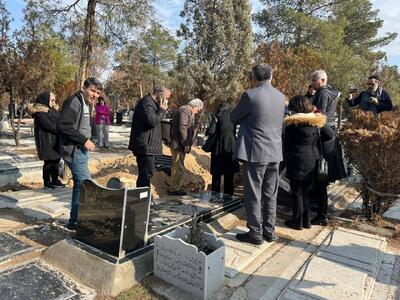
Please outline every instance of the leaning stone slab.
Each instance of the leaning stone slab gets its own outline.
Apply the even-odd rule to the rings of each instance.
[[[226,233],[221,237],[224,242],[226,247],[225,270],[225,275],[230,278],[232,278],[238,274],[239,272],[253,261],[271,245],[272,243],[265,242],[259,246],[241,242],[236,239],[236,233],[243,233],[248,231],[245,227],[239,226],[234,229]]]

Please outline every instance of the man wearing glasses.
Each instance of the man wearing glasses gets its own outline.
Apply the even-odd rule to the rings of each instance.
[[[371,111],[376,115],[384,111],[392,111],[393,105],[389,94],[387,91],[383,90],[380,84],[380,79],[378,75],[372,75],[368,77],[367,84],[368,87],[366,91],[361,92],[358,96],[354,98],[351,90],[347,99],[349,106],[353,107],[358,105],[361,110],[366,111]]]

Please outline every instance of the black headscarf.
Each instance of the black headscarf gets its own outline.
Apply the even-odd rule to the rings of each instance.
[[[50,107],[49,103],[50,99],[50,92],[47,91],[42,93],[36,98],[35,103],[38,104],[42,104],[48,107]]]
[[[222,102],[221,102],[218,108],[216,115],[217,117],[222,116],[226,113],[230,111],[232,107],[228,102],[224,101]]]

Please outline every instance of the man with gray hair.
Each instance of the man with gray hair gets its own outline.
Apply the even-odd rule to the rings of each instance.
[[[185,155],[190,152],[193,141],[195,129],[197,124],[195,124],[195,117],[203,108],[203,102],[199,99],[190,100],[187,105],[184,105],[178,108],[173,117],[171,129],[171,143],[170,143],[172,158],[173,158],[171,174],[171,178],[169,192],[170,195],[175,195],[179,196],[186,195],[186,193],[182,188],[182,180],[184,172],[184,165]]]
[[[145,96],[136,105],[132,120],[130,139],[128,149],[131,150],[136,157],[138,168],[138,176],[136,184],[137,187],[149,187],[151,183],[151,179],[153,175],[155,167],[155,155],[160,155],[162,152],[161,121],[164,117],[168,107],[168,100],[171,95],[171,91],[163,85],[158,85],[153,89],[153,93]]]
[[[311,225],[317,225],[328,226],[328,221],[327,217],[328,211],[328,201],[327,186],[329,182],[333,182],[346,177],[346,172],[344,166],[342,154],[342,149],[338,138],[336,135],[333,144],[334,150],[331,155],[327,158],[328,168],[328,179],[326,183],[316,182],[313,187],[313,193],[316,199],[318,199],[318,207],[317,216],[311,220]],[[327,116],[327,123],[334,133],[336,131],[336,120],[335,122],[337,101],[340,95],[340,93],[328,85],[328,80],[327,73],[323,70],[317,70],[311,74],[311,85],[316,90],[316,94],[314,96],[312,104],[323,114]]]
[[[285,108],[285,95],[271,85],[272,75],[272,67],[267,64],[260,64],[253,67],[252,72],[252,77],[255,87],[243,93],[237,105],[232,112],[230,117],[233,123],[241,123],[236,143],[235,158],[243,163],[244,201],[247,217],[247,226],[250,230],[246,233],[235,235],[239,241],[260,245],[264,240],[271,242],[276,239],[275,232],[276,210],[276,201],[279,184],[279,163],[283,160],[282,149],[282,131]]]
[[[312,87],[316,90],[312,103],[322,114],[326,115],[328,119],[327,121],[329,126],[334,130],[336,125],[335,123],[336,107],[336,103],[340,93],[327,84],[328,80],[327,73],[323,70],[317,70],[311,74],[311,83]]]

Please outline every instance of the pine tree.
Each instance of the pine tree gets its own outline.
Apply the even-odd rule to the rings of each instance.
[[[248,0],[186,0],[181,15],[184,20],[178,33],[185,43],[184,60],[186,73],[194,83],[192,90],[193,96],[198,97],[212,104],[216,101],[236,99],[243,86],[245,73],[250,63],[253,50],[252,45],[253,37],[251,23],[251,7]]]

